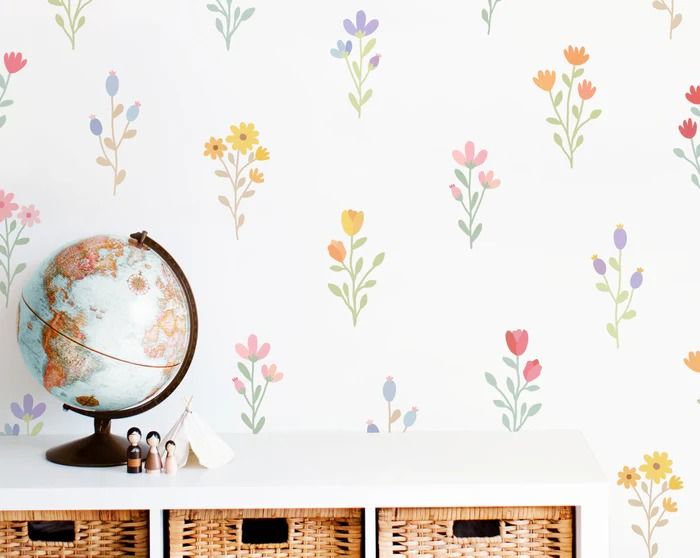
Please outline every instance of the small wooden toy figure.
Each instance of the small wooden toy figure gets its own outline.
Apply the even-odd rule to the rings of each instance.
[[[158,452],[158,445],[161,439],[159,433],[155,431],[152,431],[147,434],[146,442],[149,447],[145,465],[146,473],[153,474],[160,474],[162,467],[162,463],[161,458]]]
[[[166,454],[164,467],[164,471],[166,474],[175,475],[178,469],[177,463],[175,455],[176,443],[172,440],[168,440],[165,446]]]
[[[136,427],[131,427],[126,434],[130,445],[127,449],[127,473],[142,473],[142,452],[139,444],[142,436],[140,429]]]

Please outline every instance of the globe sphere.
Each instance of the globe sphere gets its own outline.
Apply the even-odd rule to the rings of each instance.
[[[163,259],[152,250],[125,237],[99,235],[78,241],[59,249],[41,264],[24,288],[19,305],[18,340],[22,355],[33,376],[52,394],[70,406],[93,411],[120,411],[141,405],[160,394],[176,376],[187,351],[191,321],[184,291],[173,271]]]

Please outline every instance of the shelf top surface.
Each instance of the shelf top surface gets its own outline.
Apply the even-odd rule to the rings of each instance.
[[[248,488],[293,486],[300,487],[404,486],[421,485],[571,484],[604,482],[604,475],[583,436],[578,431],[531,431],[514,434],[503,432],[413,432],[405,434],[329,433],[276,433],[223,435],[236,454],[232,462],[222,468],[210,470],[197,466],[189,466],[179,471],[176,477],[140,475],[143,479],[125,473],[125,468],[74,468],[52,464],[43,457],[46,450],[69,439],[65,436],[0,437],[0,492],[7,489],[87,489],[162,486],[165,481],[169,487]]]

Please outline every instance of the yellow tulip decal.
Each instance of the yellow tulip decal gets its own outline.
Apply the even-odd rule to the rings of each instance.
[[[364,215],[363,211],[344,210],[341,215],[341,224],[344,231],[349,237],[349,243],[350,249],[348,254],[343,243],[336,240],[331,241],[327,248],[330,257],[337,262],[330,266],[331,271],[347,273],[349,281],[343,282],[342,286],[332,283],[328,284],[329,289],[333,295],[341,299],[351,313],[353,325],[355,327],[360,313],[368,303],[368,294],[361,291],[371,288],[376,285],[376,281],[368,277],[384,261],[384,252],[379,253],[375,256],[370,267],[363,273],[364,262],[363,257],[357,257],[356,251],[366,243],[368,237],[355,238],[364,225]]]
[[[361,230],[364,220],[364,214],[362,211],[346,210],[342,212],[341,221],[345,233],[351,236],[355,235]]]

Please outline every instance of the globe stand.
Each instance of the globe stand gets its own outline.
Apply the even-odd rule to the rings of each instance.
[[[84,467],[105,467],[126,465],[126,451],[129,444],[126,438],[111,434],[111,418],[94,418],[94,425],[95,432],[91,435],[50,449],[46,452],[46,456],[49,461],[62,465]],[[144,456],[146,450],[142,449]]]
[[[111,420],[125,418],[142,413],[156,406],[168,397],[178,386],[187,372],[195,352],[198,332],[198,321],[196,305],[191,287],[183,271],[171,255],[159,244],[147,236],[147,231],[130,234],[130,244],[145,250],[153,250],[169,267],[181,285],[188,308],[190,325],[190,334],[186,351],[176,375],[164,390],[151,399],[135,407],[116,411],[93,411],[64,404],[63,408],[94,419],[94,434],[50,449],[46,453],[46,458],[53,463],[70,466],[85,467],[105,467],[126,465],[127,436],[118,436],[111,434]],[[145,458],[148,448],[142,444],[142,454]]]

